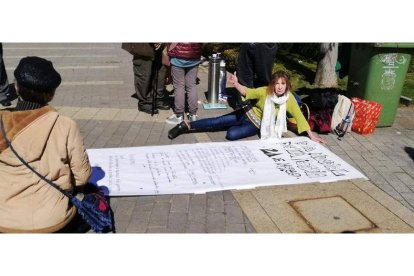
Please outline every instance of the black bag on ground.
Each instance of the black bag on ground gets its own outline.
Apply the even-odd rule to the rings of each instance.
[[[339,93],[336,91],[332,89],[315,89],[310,92],[308,97],[304,98],[302,101],[306,103],[309,107],[311,110],[332,109],[334,108],[338,101],[338,97]]]

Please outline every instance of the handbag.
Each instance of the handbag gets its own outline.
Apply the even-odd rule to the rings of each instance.
[[[16,151],[13,147],[9,139],[7,138],[3,123],[2,116],[0,116],[0,124],[2,133],[7,144],[18,159],[28,168],[40,178],[57,190],[69,198],[71,202],[76,208],[78,213],[91,227],[95,232],[100,233],[108,230],[114,232],[113,221],[113,213],[107,200],[101,190],[99,190],[84,194],[80,193],[75,196],[67,192],[38,172],[25,161]]]
[[[327,133],[331,132],[331,123],[333,110],[331,109],[320,109],[322,110],[317,110],[311,111],[308,121],[310,127],[312,131],[314,131],[318,133]]]

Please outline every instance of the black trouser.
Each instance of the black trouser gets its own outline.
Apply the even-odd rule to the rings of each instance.
[[[9,88],[9,84],[7,76],[7,72],[6,72],[4,63],[3,58],[3,52],[2,43],[0,43],[0,101],[8,100],[7,99],[7,95]]]
[[[277,50],[277,43],[243,43],[240,48],[237,66],[237,74],[239,83],[249,88],[266,86],[270,83],[271,79],[273,65],[275,57]]]
[[[134,80],[135,88],[136,93],[138,101],[138,106],[144,108],[150,109],[152,104],[152,90],[153,88],[152,83],[155,76],[155,70],[158,70],[157,88],[156,95],[157,100],[162,100],[164,97],[164,90],[165,78],[167,71],[166,66],[162,65],[160,61],[154,61],[150,59],[134,56],[133,61]]]
[[[240,47],[237,66],[237,75],[239,83],[249,88],[255,88],[269,85],[271,80],[273,64],[277,50],[277,43],[243,43]],[[242,106],[246,103],[243,102],[239,93],[238,92],[236,99],[236,106]]]

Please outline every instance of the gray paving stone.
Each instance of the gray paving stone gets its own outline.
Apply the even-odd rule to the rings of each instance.
[[[405,200],[404,199],[401,195],[393,186],[388,183],[379,182],[375,182],[375,185],[388,194],[395,199],[399,201]]]
[[[114,133],[118,130],[119,124],[120,123],[113,121],[109,121],[111,122],[107,122],[103,132],[98,136],[93,145],[94,148],[104,148],[106,144],[111,138]]]
[[[401,167],[404,171],[404,172],[411,176],[413,179],[414,177],[414,166],[403,166]]]
[[[154,196],[154,201],[158,203],[171,203],[173,196],[174,195],[160,195],[158,196]]]
[[[192,221],[188,223],[186,227],[186,232],[189,233],[205,233],[207,232],[206,227],[207,226],[203,223]]]
[[[112,135],[109,140],[105,143],[105,147],[108,148],[116,147],[120,147],[122,141],[124,136],[126,135],[131,126],[131,122],[116,122],[118,123],[118,127],[114,133]]]
[[[256,233],[256,231],[251,223],[245,215],[244,217],[246,233]]]
[[[188,212],[190,197],[189,195],[173,195],[172,198],[171,208],[171,212],[177,212],[184,213],[188,213]]]
[[[224,233],[226,232],[225,221],[225,215],[222,213],[211,213],[207,214],[207,233]]]
[[[359,152],[355,150],[349,150],[347,151],[346,152],[346,153],[351,159],[355,161],[356,160],[361,160],[363,159],[360,152]]]
[[[414,204],[411,202],[414,202],[414,193],[412,192],[404,192],[400,193],[401,195],[407,203],[407,205],[404,205],[407,207],[412,210],[414,210]]]
[[[223,195],[222,191],[217,191],[219,192],[213,192],[207,193],[207,213],[211,213],[224,212],[224,206]]]
[[[162,202],[156,202],[154,205],[150,218],[149,225],[149,227],[162,227],[166,228],[168,223],[168,218],[170,211],[171,205],[170,203]]]
[[[344,150],[346,152],[350,150],[353,150],[353,146],[348,143],[346,139],[342,139],[341,141],[342,142],[338,144],[342,150]]]
[[[187,226],[186,228],[188,218],[187,213],[184,213],[170,212],[168,222],[167,231],[170,233],[185,233],[187,228]]]
[[[226,233],[245,233],[245,225],[240,223],[239,224],[233,223],[231,223],[226,225]]]
[[[405,173],[396,173],[397,178],[413,191],[414,191],[414,178]]]
[[[201,195],[192,195],[189,200],[189,211],[188,220],[192,222],[203,223],[203,225],[206,221],[207,198],[205,194]]]
[[[225,204],[224,207],[225,207],[226,223],[229,224],[243,224],[244,222],[243,213],[239,206],[237,202],[235,202],[233,203]]]
[[[142,123],[138,122],[133,123],[127,132],[122,139],[120,144],[124,146],[125,147],[129,147],[134,146],[134,141],[140,131],[140,130]]]
[[[154,196],[139,196],[138,198],[138,202],[141,203],[154,203],[156,199],[156,197]]]
[[[150,135],[151,128],[153,124],[152,122],[143,122],[139,131],[139,132],[135,138],[135,139],[133,142],[133,146],[141,146],[148,145],[147,143],[149,135]]]
[[[151,210],[147,211],[144,210],[140,208],[139,204],[136,209],[138,210],[134,210],[133,215],[130,220],[128,225],[125,230],[126,233],[145,233],[147,230],[151,213]]]
[[[146,233],[168,233],[167,229],[166,227],[156,226],[149,226]]]
[[[358,160],[354,160],[354,161],[358,166],[362,172],[366,174],[366,173],[370,172],[373,173],[377,172],[375,168],[371,166],[368,162],[363,159],[356,159]]]
[[[120,198],[118,197],[110,197],[109,200],[110,205],[113,212],[115,212],[117,208],[118,204],[120,200]]]
[[[380,170],[379,172],[389,184],[395,188],[399,193],[405,193],[410,192],[410,189],[393,174],[395,173],[388,171],[384,170]]]
[[[150,211],[154,208],[154,204],[156,203],[152,202],[143,202],[137,201],[135,209],[138,211]]]
[[[125,232],[126,229],[130,223],[131,217],[133,213],[134,207],[135,209],[136,199],[134,198],[129,198],[118,202],[117,207],[114,213],[114,217],[116,230],[118,232]]]
[[[392,155],[392,153],[391,153],[387,156],[389,156],[393,163],[397,166],[401,168],[408,166],[413,163],[412,159],[407,156],[406,154],[404,155],[400,154],[396,155]]]
[[[236,202],[236,201],[231,191],[227,190],[223,191],[223,200],[225,204],[230,203],[230,204]]]
[[[329,149],[333,152],[338,155],[343,155],[347,153],[342,149],[342,148],[337,145],[329,145]]]
[[[396,166],[391,160],[387,160],[385,161],[380,161],[381,165],[382,166],[378,166],[378,170],[382,170],[382,169],[387,172],[397,173],[399,172],[403,172],[403,168],[402,170],[399,166]]]

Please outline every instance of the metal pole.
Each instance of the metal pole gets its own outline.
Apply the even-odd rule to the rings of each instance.
[[[152,117],[155,113],[156,108],[157,110],[157,100],[158,80],[158,74],[160,66],[162,66],[161,63],[161,52],[163,51],[158,50],[156,52],[155,50],[155,55],[154,60],[152,66],[152,75],[151,73],[152,81],[152,104],[151,115]]]

